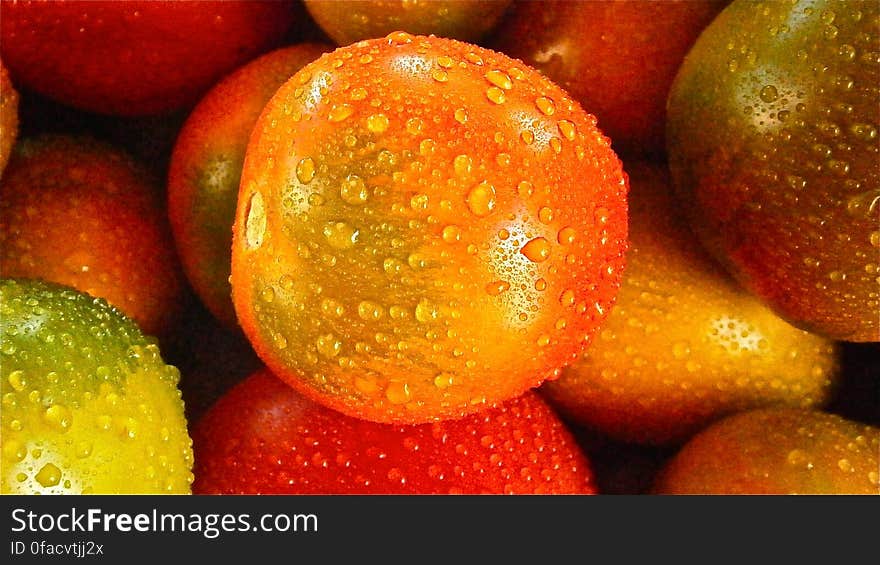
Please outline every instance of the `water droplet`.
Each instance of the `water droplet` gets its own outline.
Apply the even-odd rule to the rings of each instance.
[[[459,241],[461,236],[461,232],[460,228],[454,225],[450,225],[445,227],[442,231],[442,236],[443,240],[447,243],[454,243]]]
[[[389,118],[384,114],[379,113],[371,115],[367,119],[367,127],[370,132],[377,133],[383,133],[389,128]]]
[[[841,471],[845,472],[849,472],[854,471],[851,462],[847,459],[843,458],[838,461],[838,467]]]
[[[442,55],[437,58],[437,63],[440,67],[448,69],[454,67],[454,61],[450,56]]]
[[[334,105],[330,110],[328,114],[328,121],[335,123],[341,122],[347,119],[354,113],[354,109],[349,104],[343,104],[339,105]]]
[[[441,69],[434,69],[431,71],[431,75],[434,80],[438,82],[448,82],[448,74],[445,70]]]
[[[467,197],[467,203],[471,212],[477,216],[483,217],[489,215],[495,207],[496,201],[495,202],[496,192],[494,186],[487,182],[483,181],[474,187],[469,193]]]
[[[493,86],[486,90],[486,95],[487,99],[496,104],[501,104],[506,101],[506,97],[504,92],[501,88]]]
[[[56,485],[60,482],[62,474],[60,469],[52,463],[45,463],[35,476],[35,478],[39,484],[46,488],[48,488]]]
[[[551,340],[550,336],[546,334],[541,334],[536,341],[536,343],[539,347],[543,347],[547,346],[550,342]]]
[[[344,222],[328,222],[323,229],[323,234],[329,244],[333,247],[339,249],[347,249],[353,247],[357,242],[359,235],[359,230],[352,226]]]
[[[434,385],[438,388],[443,389],[447,388],[453,384],[454,380],[454,375],[450,373],[440,373],[435,377],[434,381]]]
[[[545,115],[552,116],[555,112],[555,106],[553,100],[549,98],[545,97],[540,97],[535,100],[536,107]]]
[[[307,184],[313,180],[316,172],[314,162],[309,156],[300,160],[296,167],[296,175],[298,180],[303,184]]]
[[[552,250],[551,244],[544,237],[537,237],[526,243],[521,250],[522,254],[531,261],[538,263],[545,261],[549,258]]]
[[[468,115],[467,111],[463,108],[457,108],[454,113],[454,119],[458,122],[462,124],[466,123],[468,119]]]
[[[24,373],[22,370],[15,370],[10,373],[8,377],[8,381],[14,390],[19,392],[23,391],[26,387],[28,383]]]
[[[560,230],[557,235],[557,239],[560,244],[567,246],[573,245],[576,240],[577,236],[577,231],[570,227],[565,227]]]
[[[259,248],[262,245],[267,223],[262,194],[256,191],[251,197],[245,223],[245,239],[248,248],[253,249]]]
[[[337,356],[340,352],[343,344],[332,334],[324,334],[326,335],[319,336],[316,341],[316,349],[321,355],[329,359]]]
[[[424,122],[420,118],[414,117],[407,120],[405,127],[407,132],[413,135],[420,134],[424,126]]]
[[[47,408],[44,413],[44,417],[47,422],[54,427],[63,432],[66,432],[70,428],[72,421],[72,413],[65,407],[59,404],[55,404]]]
[[[364,181],[361,177],[352,174],[347,176],[342,183],[340,190],[340,195],[343,201],[349,204],[356,205],[360,205],[367,201],[369,194],[368,190]]]
[[[486,293],[492,296],[497,296],[503,293],[508,290],[510,286],[507,281],[499,280],[490,283],[486,285],[485,289]]]
[[[535,281],[534,286],[535,290],[539,291],[540,292],[545,291],[548,285],[546,279],[542,278],[540,278]]]
[[[575,139],[577,133],[575,124],[573,122],[566,120],[560,120],[557,125],[560,132],[567,140],[572,141]]]
[[[854,196],[849,199],[847,203],[847,210],[850,215],[857,217],[869,217],[880,209],[880,189],[874,189]]]
[[[539,209],[538,215],[539,221],[544,224],[550,224],[553,220],[553,211],[548,207],[543,207]]]
[[[771,85],[765,85],[760,91],[759,95],[762,101],[766,103],[771,103],[778,99],[778,92],[775,86]]]
[[[454,170],[457,176],[464,176],[470,172],[472,168],[473,161],[471,157],[465,154],[460,154],[455,157],[453,161]]]
[[[505,73],[499,70],[491,70],[485,74],[485,78],[491,83],[497,87],[504,90],[511,90],[513,86],[511,78]]]

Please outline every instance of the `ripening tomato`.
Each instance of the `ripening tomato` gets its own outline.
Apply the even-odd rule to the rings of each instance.
[[[668,132],[670,163],[676,187],[700,239],[743,285],[795,325],[833,339],[851,341],[880,341],[880,147],[877,140],[880,127],[880,28],[880,3],[873,0],[843,2],[808,0],[797,3],[736,0],[706,29],[684,62],[670,94]]]
[[[189,279],[199,296],[215,316],[232,328],[237,324],[231,300],[230,274],[232,229],[244,156],[250,134],[263,108],[279,87],[301,68],[331,48],[317,44],[301,44],[271,52],[255,60],[224,79],[203,98],[190,115],[179,134],[171,160],[168,189],[168,209],[179,255]]]
[[[192,451],[178,386],[179,372],[163,362],[154,339],[144,336],[134,323],[104,301],[63,286],[37,281],[2,279],[0,283],[0,378],[2,434],[0,489],[4,494],[108,494],[189,493],[192,480]]]
[[[304,0],[307,10],[324,31],[339,45],[347,45],[361,40],[382,37],[394,31],[404,31],[414,34],[431,35],[468,41],[477,41],[494,26],[510,4],[510,0],[433,0],[426,2],[413,2],[406,0]]]
[[[880,429],[823,412],[792,409],[768,409],[736,414],[714,424],[691,439],[660,473],[653,490],[658,493],[676,494],[880,494]]]
[[[147,334],[165,335],[178,314],[184,286],[165,213],[152,182],[143,169],[123,153],[107,145],[86,138],[46,136],[20,142],[0,183],[0,269],[5,277],[38,278],[64,284],[105,299],[134,319]]]
[[[383,422],[416,423],[463,416],[516,396],[544,381],[577,357],[585,340],[603,320],[619,287],[626,242],[626,183],[620,162],[588,113],[550,81],[518,62],[480,47],[442,38],[416,37],[403,32],[339,49],[302,69],[272,97],[255,128],[246,155],[234,232],[232,268],[233,301],[241,325],[261,358],[275,373],[309,397],[352,416]]]
[[[191,103],[220,77],[254,56],[278,43],[292,23],[290,4],[283,2],[207,1],[178,0],[173,2],[128,1],[15,1],[3,0],[3,17],[0,21],[0,51],[13,76],[19,83],[68,105],[95,112],[119,115],[138,115],[162,113]]]
[[[596,1],[546,0],[516,2],[493,35],[490,46],[535,67],[558,84],[597,117],[600,129],[612,138],[615,150],[629,153],[662,153],[664,147],[665,107],[670,86],[685,55],[700,33],[723,8],[727,0],[696,1],[684,0],[636,2],[629,0]]]
[[[772,405],[811,407],[827,402],[839,372],[833,342],[790,326],[733,281],[696,242],[673,202],[668,170],[663,165],[630,163],[626,166],[630,177],[630,244],[623,284],[616,305],[600,332],[580,360],[564,370],[559,380],[547,383],[542,390],[571,419],[625,441],[664,444],[681,442],[713,420],[732,412]]]
[[[7,70],[0,60],[0,175],[2,175],[9,158],[18,133],[18,95],[9,78]]]
[[[200,420],[193,433],[197,465],[194,492],[201,494],[503,494],[594,494],[589,464],[566,427],[534,392],[460,420],[412,426],[381,424],[348,417],[306,399],[270,373],[262,370],[231,390]]]

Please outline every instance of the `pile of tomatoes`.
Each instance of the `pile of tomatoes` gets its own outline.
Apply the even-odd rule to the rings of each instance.
[[[0,22],[0,382],[2,386],[2,491],[14,493],[830,493],[880,493],[880,8],[872,0],[724,1],[409,1],[41,2],[2,0]]]

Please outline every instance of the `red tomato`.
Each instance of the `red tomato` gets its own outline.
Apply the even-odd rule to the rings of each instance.
[[[413,426],[379,424],[351,418],[311,402],[266,371],[260,371],[229,391],[202,419],[194,430],[195,493],[308,494],[560,493],[594,494],[589,464],[565,426],[535,392],[460,420]]]
[[[3,59],[15,79],[26,86],[66,104],[95,112],[124,115],[158,114],[194,102],[202,92],[227,72],[277,43],[292,23],[290,5],[282,2],[215,1],[170,1],[10,2],[4,1],[0,32]]]

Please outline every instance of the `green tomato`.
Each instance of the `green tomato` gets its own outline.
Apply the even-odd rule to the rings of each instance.
[[[0,474],[0,491],[5,494],[189,493],[192,480],[192,453],[178,385],[179,371],[163,362],[154,339],[144,336],[135,324],[104,301],[63,286],[32,280],[2,279],[0,285],[0,367],[2,470]]]
[[[880,146],[880,2],[809,0],[797,2],[736,0],[703,32],[680,69],[669,98],[667,128],[670,165],[679,195],[701,240],[747,288],[798,327],[841,341],[880,341]]]

